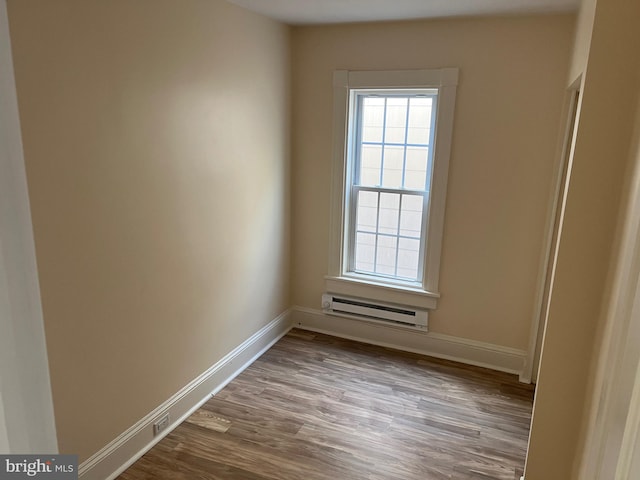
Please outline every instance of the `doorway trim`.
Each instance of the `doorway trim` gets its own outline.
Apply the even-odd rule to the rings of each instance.
[[[561,225],[564,208],[565,195],[570,177],[570,161],[574,146],[574,141],[579,115],[580,100],[579,96],[583,77],[579,76],[567,90],[563,109],[564,129],[558,148],[557,159],[552,178],[552,188],[547,209],[547,221],[544,234],[538,272],[538,278],[530,330],[529,344],[522,372],[519,379],[523,383],[536,383],[546,320],[555,267],[557,247],[561,229]]]
[[[43,319],[22,144],[10,38],[6,0],[0,0],[0,332],[0,417],[0,453],[43,454],[58,453]]]

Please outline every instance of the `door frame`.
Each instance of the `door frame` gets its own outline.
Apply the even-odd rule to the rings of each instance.
[[[567,90],[563,109],[564,129],[559,145],[557,159],[552,180],[552,188],[547,209],[547,222],[545,227],[542,252],[540,257],[538,278],[530,330],[529,343],[524,365],[519,380],[523,383],[536,383],[549,304],[550,294],[553,284],[558,243],[560,235],[562,219],[566,194],[570,177],[570,160],[572,155],[579,114],[582,77],[578,77]]]
[[[0,0],[0,333],[0,453],[43,454],[58,453],[43,319],[25,168],[22,146],[6,1]]]

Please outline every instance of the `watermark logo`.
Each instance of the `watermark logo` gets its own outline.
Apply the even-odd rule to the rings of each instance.
[[[78,459],[77,455],[0,455],[0,480],[46,479],[49,480],[78,480]]]

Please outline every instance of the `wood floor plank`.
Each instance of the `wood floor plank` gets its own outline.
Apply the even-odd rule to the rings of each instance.
[[[120,476],[119,480],[219,480],[518,480],[524,467],[534,388],[521,384],[511,375],[294,329]]]

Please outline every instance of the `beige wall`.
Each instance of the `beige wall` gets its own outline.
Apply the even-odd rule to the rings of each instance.
[[[120,434],[288,307],[288,126],[289,29],[219,0],[9,0],[8,5],[20,111],[60,451],[80,454],[81,461]]]
[[[623,0],[598,1],[586,66],[572,166],[549,314],[545,335],[536,395],[526,476],[526,480],[589,480],[578,475],[574,465],[585,413],[593,402],[597,405],[601,391],[589,389],[593,370],[607,312],[611,307],[610,280],[619,250],[616,241],[616,231],[620,232],[620,206],[621,194],[627,186],[625,175],[630,172],[629,155],[640,84],[637,46],[640,41],[637,20],[640,16],[640,4]],[[578,46],[574,55],[581,56],[585,49]]]
[[[295,305],[319,309],[327,267],[330,177],[332,142],[332,70],[412,69],[456,66],[460,71],[445,221],[440,287],[442,295],[438,309],[430,317],[430,331],[521,349],[527,349],[541,249],[574,22],[574,15],[467,19],[295,28],[292,35],[293,57],[292,225],[292,300]]]

